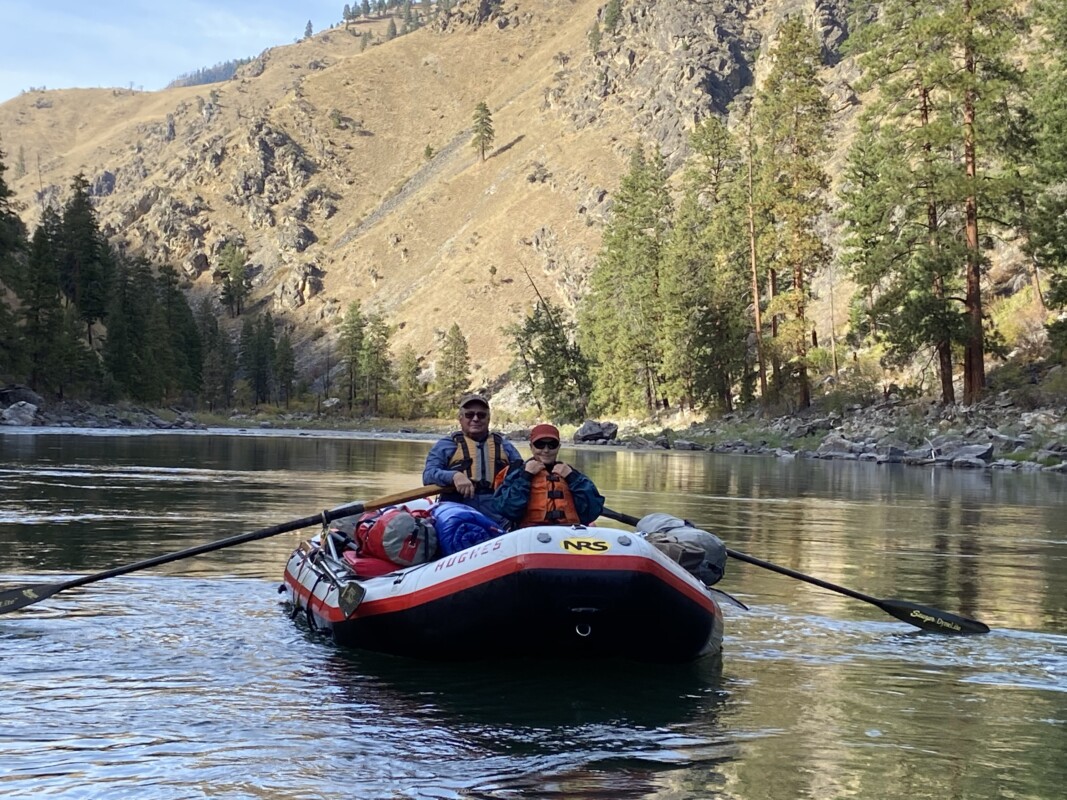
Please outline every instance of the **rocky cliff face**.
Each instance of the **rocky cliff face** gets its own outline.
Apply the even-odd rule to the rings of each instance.
[[[469,339],[478,385],[489,386],[508,367],[499,329],[533,305],[531,279],[541,292],[572,308],[580,296],[630,150],[639,144],[660,146],[673,170],[683,164],[689,130],[707,114],[721,113],[760,76],[762,56],[784,14],[804,13],[814,20],[831,66],[847,30],[843,0],[624,0],[619,24],[593,52],[587,33],[596,23],[603,28],[605,7],[595,0],[521,0],[501,5],[463,1],[423,30],[385,42],[386,19],[356,24],[264,53],[224,83],[141,94],[120,90],[77,90],[27,94],[0,106],[0,128],[10,167],[14,153],[41,165],[12,181],[31,226],[47,203],[63,198],[72,176],[82,171],[91,182],[101,224],[116,245],[180,267],[194,297],[217,297],[217,255],[231,241],[248,252],[255,283],[252,310],[271,310],[295,337],[306,374],[316,377],[340,313],[355,298],[396,325],[395,344],[410,344],[432,365],[440,334],[457,318]],[[469,146],[472,109],[484,98],[492,110],[498,139],[484,164]],[[359,36],[369,29],[380,43],[363,51]],[[841,65],[827,75],[847,95]]]
[[[604,31],[595,52],[591,51],[569,69],[561,69],[547,99],[577,127],[602,125],[610,117],[625,117],[664,153],[670,169],[680,166],[688,152],[687,138],[696,123],[711,114],[726,115],[736,97],[753,88],[767,41],[786,14],[807,14],[822,43],[827,67],[839,62],[839,47],[847,36],[846,0],[818,0],[814,3],[736,2],[729,0],[693,0],[665,3],[654,0],[636,0],[623,6],[622,17],[613,31],[606,30],[605,8],[598,9],[597,22]]]

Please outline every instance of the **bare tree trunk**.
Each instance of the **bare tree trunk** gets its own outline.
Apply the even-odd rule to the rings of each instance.
[[[748,118],[749,132],[749,151],[747,161],[747,210],[749,241],[749,251],[752,286],[752,297],[756,343],[756,348],[761,404],[766,405],[768,400],[766,370],[764,359],[762,336],[762,317],[760,305],[760,296],[757,265],[753,175],[753,167],[751,149],[751,113]]]
[[[772,382],[776,392],[780,392],[782,388],[782,384],[780,358],[775,350],[772,350]],[[777,270],[771,267],[768,271],[768,301],[772,302],[778,293]],[[771,315],[771,338],[777,341],[778,335],[778,315]]]
[[[965,91],[963,112],[965,174],[969,189],[965,204],[966,278],[966,296],[965,305],[970,329],[964,351],[964,405],[971,405],[980,399],[985,386],[983,314],[982,308],[979,242],[977,217],[976,172],[975,114],[976,92],[972,87]],[[969,43],[965,50],[965,68],[973,80],[976,70],[974,53]],[[971,0],[965,0],[964,5],[965,14],[970,18]]]
[[[942,402],[947,405],[955,403],[951,343],[945,336],[934,344],[938,357],[940,382],[942,393]],[[939,222],[938,208],[935,200],[927,199],[927,220],[929,237],[932,251],[938,248],[937,237]],[[918,86],[922,127],[928,126],[929,121],[929,88]],[[945,295],[943,277],[937,274],[933,282],[933,294],[943,302]],[[930,147],[928,142],[923,149],[929,153]]]
[[[829,296],[830,304],[830,341],[831,345],[832,367],[836,377],[839,372],[839,367],[836,346],[835,321],[835,311],[834,294],[835,278],[833,266],[833,260],[830,263],[830,292]]]
[[[936,348],[939,360],[939,371],[942,393],[942,402],[947,405],[955,403],[955,397],[952,376],[952,358],[950,345],[947,342],[943,341],[937,344]]]

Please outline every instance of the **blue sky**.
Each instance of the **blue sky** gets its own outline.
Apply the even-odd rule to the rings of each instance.
[[[268,47],[291,43],[302,36],[309,19],[316,33],[340,21],[345,0],[290,2],[230,0],[169,0],[113,2],[106,0],[0,0],[0,103],[31,87],[61,88],[84,87],[131,87],[157,91],[179,75],[234,59],[256,56]]]

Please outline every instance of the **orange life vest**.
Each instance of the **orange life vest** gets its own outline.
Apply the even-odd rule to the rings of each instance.
[[[546,469],[532,476],[530,494],[525,514],[517,527],[525,527],[535,525],[577,525],[581,524],[572,493],[567,485],[566,480]]]

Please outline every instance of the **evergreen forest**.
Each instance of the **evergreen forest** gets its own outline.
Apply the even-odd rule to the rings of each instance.
[[[842,174],[828,173],[835,110],[820,77],[824,54],[806,19],[789,17],[775,36],[768,72],[756,89],[738,96],[727,118],[708,116],[694,126],[685,167],[672,176],[657,149],[636,148],[614,194],[614,207],[576,313],[545,297],[530,278],[536,301],[526,315],[500,333],[514,360],[508,379],[536,412],[561,422],[614,414],[649,416],[664,408],[723,413],[752,402],[796,412],[835,392],[855,402],[872,402],[891,378],[944,403],[977,403],[990,389],[986,368],[1009,358],[1062,365],[1067,347],[1067,4],[1038,0],[1025,17],[1009,0],[887,0],[852,29],[846,54],[856,60],[863,103]],[[213,410],[334,400],[352,415],[419,416],[448,413],[459,395],[472,388],[467,339],[457,323],[441,336],[431,357],[392,349],[390,320],[354,302],[316,347],[326,362],[302,369],[292,330],[252,302],[249,265],[238,241],[216,254],[217,294],[192,308],[177,271],[113,248],[100,230],[85,176],[74,176],[65,203],[45,210],[35,231],[26,230],[15,208],[0,156],[0,377],[55,399],[123,400]],[[1008,259],[1027,277],[1009,300],[989,297],[989,270]],[[474,146],[483,160],[494,133],[491,111],[483,101],[474,112]],[[820,340],[813,307],[830,300],[829,340]],[[346,8],[346,20],[371,11],[366,3]],[[1038,336],[1020,325],[1036,309]],[[1010,311],[999,319],[989,312],[994,298]],[[835,300],[834,288],[847,281],[852,289]]]

